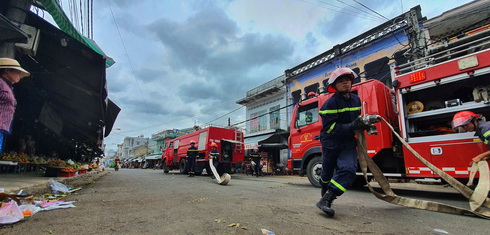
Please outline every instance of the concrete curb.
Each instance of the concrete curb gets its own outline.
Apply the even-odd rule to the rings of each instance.
[[[73,177],[65,178],[53,178],[54,180],[63,184],[69,187],[75,188],[89,184],[110,173],[106,171],[92,171],[85,174],[79,175]],[[21,190],[26,194],[38,195],[40,194],[51,193],[52,191],[51,187],[48,181],[50,178],[46,177],[46,181],[43,183],[39,183],[31,185],[31,186],[15,188],[10,191],[13,192],[17,192]]]

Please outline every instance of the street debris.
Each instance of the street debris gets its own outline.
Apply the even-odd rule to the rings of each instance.
[[[6,197],[1,200],[12,199],[9,201],[0,201],[0,225],[14,224],[24,219],[28,218],[41,211],[70,208],[77,207],[72,203],[75,201],[66,201],[60,200],[68,195],[81,189],[82,188],[70,188],[52,179],[48,181],[51,186],[53,193],[49,193],[42,195],[41,200],[34,200],[31,195],[24,195],[22,190],[17,193],[15,197]]]
[[[275,235],[275,233],[266,229],[261,229],[262,234],[265,235]]]
[[[435,232],[445,234],[450,234],[448,232],[442,229],[434,229]]]

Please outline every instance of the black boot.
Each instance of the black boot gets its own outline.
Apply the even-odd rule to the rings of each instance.
[[[323,197],[328,189],[328,187],[326,186],[322,186],[321,192],[321,196]]]
[[[318,202],[317,202],[316,206],[328,215],[328,216],[333,217],[335,213],[335,212],[331,207],[333,200],[337,199],[336,198],[336,194],[333,192],[329,190],[323,195],[323,196],[321,200]]]

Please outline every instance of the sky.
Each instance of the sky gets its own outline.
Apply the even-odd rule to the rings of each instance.
[[[107,149],[117,149],[117,144],[123,143],[124,136],[134,137],[142,135],[146,137],[167,129],[183,129],[198,125],[212,124],[226,126],[230,117],[231,125],[245,120],[245,108],[235,102],[245,97],[247,91],[279,76],[285,71],[354,37],[407,11],[418,4],[422,7],[422,15],[430,19],[446,11],[469,2],[468,0],[276,0],[96,0],[93,7],[93,38],[106,54],[114,59],[116,63],[107,69],[108,97],[122,109],[111,133],[104,141]],[[68,16],[72,17],[69,0],[60,0]]]

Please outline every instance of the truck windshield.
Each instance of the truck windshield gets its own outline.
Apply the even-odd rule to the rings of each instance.
[[[315,103],[308,104],[304,106],[300,106],[297,111],[295,127],[297,128],[315,123],[318,121],[318,102],[313,102]]]

